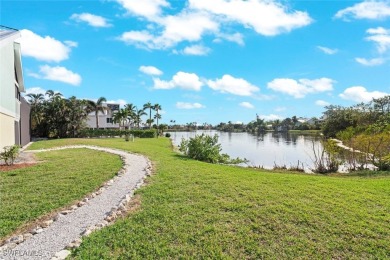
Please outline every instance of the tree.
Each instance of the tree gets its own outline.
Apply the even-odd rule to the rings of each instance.
[[[137,110],[135,114],[134,122],[137,124],[138,129],[140,129],[140,124],[142,121],[141,117],[144,115],[147,115],[143,109],[139,110]]]
[[[120,110],[114,113],[113,118],[113,122],[119,124],[119,128],[121,131],[121,127],[122,125],[124,126],[129,114],[128,110],[126,109],[120,109]]]
[[[137,107],[131,103],[125,105],[125,111],[126,109],[128,113],[127,114],[127,118],[129,122],[129,130],[130,128],[133,120],[134,121],[135,121],[136,111],[137,111]]]
[[[153,109],[153,105],[149,102],[145,104],[144,103],[143,108],[144,110],[149,109],[149,120],[146,121],[149,123],[149,127],[151,130],[151,125],[153,121],[151,117],[151,110]]]
[[[96,122],[96,129],[99,129],[99,125],[98,114],[100,112],[104,113],[106,111],[110,109],[108,107],[104,105],[104,102],[108,102],[107,101],[105,97],[100,97],[96,102],[89,100],[88,104],[93,112],[95,112]]]
[[[153,107],[153,108],[156,112],[156,116],[155,114],[154,119],[156,119],[157,127],[158,130],[158,124],[159,126],[158,120],[161,119],[161,114],[160,116],[159,112],[162,108],[161,109],[161,104],[160,106],[157,102]]]

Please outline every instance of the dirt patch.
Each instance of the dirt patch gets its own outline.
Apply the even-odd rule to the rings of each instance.
[[[17,163],[19,164],[7,165],[0,165],[0,172],[3,172],[12,170],[25,168],[30,167],[36,164],[37,163]]]
[[[8,171],[12,170],[25,168],[30,167],[36,164],[37,162],[36,158],[34,154],[29,152],[21,152],[15,160],[13,165],[7,165],[3,162],[5,161],[0,160],[0,172]]]

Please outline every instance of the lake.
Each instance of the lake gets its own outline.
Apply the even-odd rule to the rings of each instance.
[[[269,132],[259,135],[255,135],[248,133],[232,133],[210,130],[208,131],[176,132],[169,132],[174,145],[179,145],[182,138],[188,139],[195,136],[204,133],[208,135],[212,135],[217,134],[222,148],[222,152],[227,154],[233,158],[240,157],[250,161],[246,164],[250,166],[263,167],[267,169],[272,169],[275,164],[279,166],[285,165],[288,167],[297,165],[299,161],[304,166],[305,170],[309,172],[313,165],[313,160],[314,156],[313,149],[313,142],[316,150],[322,149],[319,136],[312,134],[284,133]]]

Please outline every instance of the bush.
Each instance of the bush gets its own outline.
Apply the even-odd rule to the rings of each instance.
[[[80,133],[79,137],[87,137],[91,138],[106,137],[113,137],[118,136],[120,137],[128,135],[133,135],[134,137],[145,138],[155,138],[157,133],[156,134],[156,130],[129,130],[109,129],[85,129]]]
[[[165,136],[165,137],[170,138],[171,136],[171,134],[170,133],[166,133]]]
[[[5,164],[8,165],[12,165],[14,162],[19,153],[19,149],[20,147],[16,145],[12,145],[14,146],[7,146],[3,148],[3,152],[0,153],[0,159],[4,160]]]
[[[182,139],[179,149],[180,151],[189,157],[196,160],[212,163],[235,164],[246,162],[247,161],[240,158],[232,159],[226,154],[221,154],[221,146],[218,142],[218,135],[214,135],[213,137],[203,134],[201,135],[196,135],[195,137],[188,140]]]

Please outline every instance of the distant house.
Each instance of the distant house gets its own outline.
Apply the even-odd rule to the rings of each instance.
[[[25,145],[30,142],[31,137],[30,132],[30,106],[20,94],[25,91],[22,69],[21,52],[21,48],[19,43],[14,41],[21,36],[20,32],[14,29],[2,26],[0,26],[0,111],[0,151],[6,146],[17,145]]]
[[[99,129],[119,129],[119,123],[114,123],[113,119],[113,115],[119,110],[120,105],[118,104],[106,104],[104,105],[108,107],[108,110],[103,113],[100,112],[98,113]],[[88,115],[87,122],[87,127],[90,128],[95,129],[96,127],[96,117],[95,112],[93,112]]]

